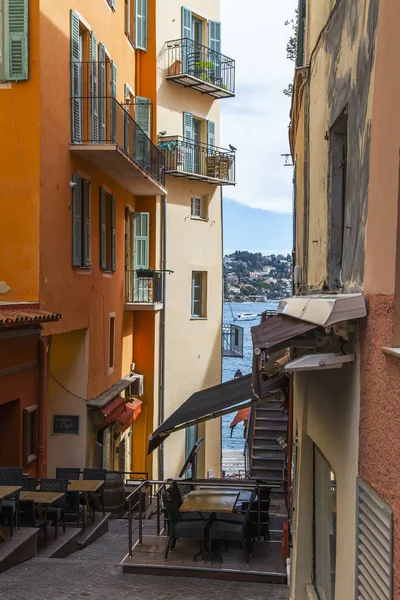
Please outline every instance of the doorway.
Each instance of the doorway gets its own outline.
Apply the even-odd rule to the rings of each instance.
[[[193,41],[197,44],[202,45],[202,21],[196,18],[192,18],[192,37]]]
[[[201,175],[201,146],[200,148],[201,140],[201,121],[197,119],[193,118],[193,131],[194,153],[194,172]]]

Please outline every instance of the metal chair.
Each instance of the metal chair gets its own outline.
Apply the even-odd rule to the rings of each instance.
[[[179,511],[179,509],[183,503],[183,499],[179,489],[179,485],[176,481],[172,481],[172,482],[169,488],[172,500]],[[190,520],[195,521],[202,520],[200,516],[196,513],[184,512],[179,512],[182,521],[183,520]]]
[[[13,535],[14,517],[18,528],[20,524],[20,510],[19,499],[20,493],[19,491],[14,493],[14,494],[1,502],[1,512],[0,514],[3,520],[10,528],[10,537],[14,536]],[[19,467],[0,467],[0,485],[5,486],[22,486],[23,473],[23,469]]]
[[[93,514],[95,514],[96,505],[96,501],[98,498],[101,502],[103,511],[103,517],[105,514],[105,508],[104,493],[106,474],[107,476],[107,470],[105,469],[85,468],[83,472],[83,479],[90,480],[104,480],[104,483],[98,491],[90,495],[89,503],[92,506]]]
[[[47,547],[47,522],[36,514],[35,504],[33,500],[20,500],[20,510],[21,526],[38,528],[43,536],[45,548]],[[22,483],[22,491],[35,491],[38,484],[37,478],[23,478]]]
[[[80,519],[82,515],[82,529],[85,530],[86,524],[86,514],[85,507],[80,504],[80,495],[78,491],[67,491],[65,507],[65,514],[66,520],[76,520],[78,529],[80,526]],[[60,479],[69,481],[72,480],[80,480],[80,468],[56,468],[56,479]]]
[[[169,522],[168,535],[169,536],[165,553],[165,561],[168,557],[169,551],[174,548],[177,540],[181,538],[196,539],[200,539],[202,544],[201,551],[203,561],[204,561],[205,549],[205,542],[206,522],[202,520],[187,520],[182,518],[180,513],[172,498],[171,491],[168,489],[163,492],[163,504],[165,508]]]
[[[248,504],[245,516],[241,522],[233,522],[217,520],[214,520],[210,527],[208,532],[209,548],[209,560],[211,564],[211,558],[212,542],[215,540],[234,541],[238,541],[242,543],[245,554],[247,566],[249,562],[251,538],[250,525],[250,517],[251,511],[256,494],[256,489],[254,489]]]
[[[38,485],[38,480],[35,478],[31,478],[23,477],[22,482],[22,490],[25,491],[35,491]]]
[[[55,528],[55,540],[58,536],[58,523],[62,524],[63,532],[65,532],[66,525],[65,516],[65,512],[66,494],[68,486],[68,481],[60,479],[52,479],[48,478],[40,480],[40,491],[56,492],[63,493],[63,496],[48,507],[47,513],[46,517]]]

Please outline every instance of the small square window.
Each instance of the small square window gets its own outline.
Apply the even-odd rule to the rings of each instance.
[[[208,217],[208,196],[193,196],[191,199],[191,218],[196,219],[201,219],[206,220]]]

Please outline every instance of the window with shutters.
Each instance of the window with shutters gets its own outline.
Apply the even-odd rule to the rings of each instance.
[[[337,521],[336,498],[336,477],[328,462],[318,448],[314,445],[314,478],[313,487],[314,507],[313,556],[313,582],[319,598],[335,599],[336,568],[336,541]]]
[[[73,183],[72,192],[72,266],[83,268],[88,268],[91,266],[90,245],[91,214],[90,203],[90,181],[78,175],[74,174],[72,179]]]
[[[198,318],[207,318],[207,272],[203,271],[192,271],[191,296],[191,317],[195,319]]]
[[[101,269],[107,272],[112,272],[116,270],[116,218],[115,199],[113,195],[102,188],[100,190],[100,263]]]
[[[0,81],[20,81],[28,79],[28,0],[0,0]]]
[[[36,460],[37,456],[38,434],[38,405],[31,405],[23,409],[23,435],[24,457],[24,465],[27,465]]]
[[[135,45],[136,49],[147,51],[148,25],[148,0],[135,0]]]
[[[201,220],[208,220],[208,195],[204,196],[192,196],[191,201],[191,218]]]
[[[391,508],[377,493],[373,488],[359,477],[357,483],[357,514],[356,537],[356,600],[372,599],[387,600],[392,600],[393,596],[393,512]]]
[[[134,43],[135,19],[135,4],[134,0],[125,0],[125,32],[129,41],[133,45]]]
[[[106,0],[107,4],[110,6],[113,11],[117,10],[116,9],[116,1],[118,0]]]
[[[109,341],[108,364],[108,375],[114,371],[115,353],[115,317],[116,319],[115,313],[110,313],[109,318]]]

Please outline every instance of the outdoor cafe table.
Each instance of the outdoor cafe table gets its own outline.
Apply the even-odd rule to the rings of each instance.
[[[20,490],[21,490],[21,486],[0,486],[0,509],[1,511],[1,506],[2,500],[3,500],[12,495]],[[0,541],[4,541],[6,539],[6,535],[0,530]]]
[[[92,514],[90,509],[90,505],[89,500],[90,495],[96,493],[104,484],[104,480],[93,480],[79,479],[69,481],[68,487],[68,491],[73,492],[77,492],[84,496],[86,508],[88,512],[91,516],[93,523],[95,520],[95,507]]]
[[[43,516],[43,520],[46,520],[48,508],[49,506],[64,496],[64,493],[47,491],[22,491],[20,495],[20,500],[31,501],[38,505],[42,507]]]

